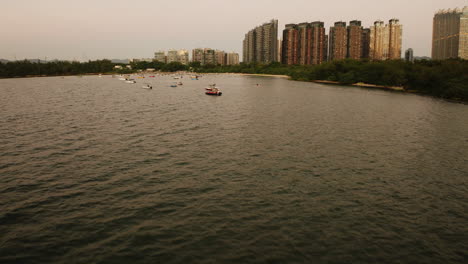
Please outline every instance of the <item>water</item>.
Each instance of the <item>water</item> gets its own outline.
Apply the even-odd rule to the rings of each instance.
[[[206,75],[196,82],[184,77],[182,87],[168,87],[174,80],[167,76],[143,81],[153,83],[153,90],[141,89],[142,83],[128,84],[108,76],[62,77],[0,80],[0,263],[397,263],[462,263],[468,259],[468,106],[422,96],[375,90],[288,81],[280,78],[227,75]],[[213,81],[223,89],[223,97],[204,95],[204,87]]]

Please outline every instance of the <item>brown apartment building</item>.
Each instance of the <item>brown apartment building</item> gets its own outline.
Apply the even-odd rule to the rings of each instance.
[[[347,33],[346,22],[335,22],[333,27],[330,27],[329,36],[329,61],[336,60],[344,60],[347,56]]]
[[[284,64],[290,65],[294,65],[299,63],[298,58],[298,44],[299,35],[298,26],[295,24],[287,24],[284,30],[283,31],[282,54],[281,62]]]
[[[327,37],[325,33],[324,23],[319,21],[318,22],[294,24],[288,24],[283,31],[282,54],[282,63],[290,65],[294,64],[307,65],[313,65],[322,63],[326,60],[327,42]]]
[[[347,58],[355,59],[357,60],[362,58],[362,51],[363,40],[362,42],[363,34],[363,29],[361,25],[361,21],[353,20],[354,21],[350,21],[350,23],[347,29]]]

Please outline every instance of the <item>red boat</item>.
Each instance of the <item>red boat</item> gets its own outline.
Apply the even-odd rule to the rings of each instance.
[[[207,87],[206,89],[208,90],[205,93],[205,94],[210,95],[221,96],[222,94],[222,93],[218,88],[214,87],[210,87],[210,89],[209,91]]]

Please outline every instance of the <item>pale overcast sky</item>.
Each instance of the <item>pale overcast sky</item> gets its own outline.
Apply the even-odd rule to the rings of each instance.
[[[380,19],[387,22],[392,18],[398,18],[403,26],[403,51],[410,47],[414,49],[416,56],[431,56],[432,19],[436,10],[467,6],[468,0],[390,0],[386,1],[372,0],[224,0],[60,0],[0,0],[0,58],[8,59],[39,58],[57,59],[144,58],[153,57],[153,51],[184,48],[190,50],[197,47],[206,47],[242,53],[242,41],[246,32],[255,26],[274,18],[279,20],[279,36],[287,23],[311,22],[319,20],[324,22],[327,29],[336,21],[362,20],[364,27],[370,27],[374,21]]]

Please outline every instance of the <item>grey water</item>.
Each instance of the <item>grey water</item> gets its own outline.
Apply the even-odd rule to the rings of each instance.
[[[137,84],[128,84],[110,76],[60,77],[13,79],[0,80],[0,263],[466,263],[468,255],[468,106],[423,96],[377,90],[290,81],[284,78],[229,75],[205,75],[197,81],[186,76],[179,80],[167,76],[139,79]],[[223,92],[223,96],[206,96],[203,88],[214,82]],[[153,90],[141,89],[143,83],[152,83]],[[183,86],[169,87],[174,81],[183,81]]]

